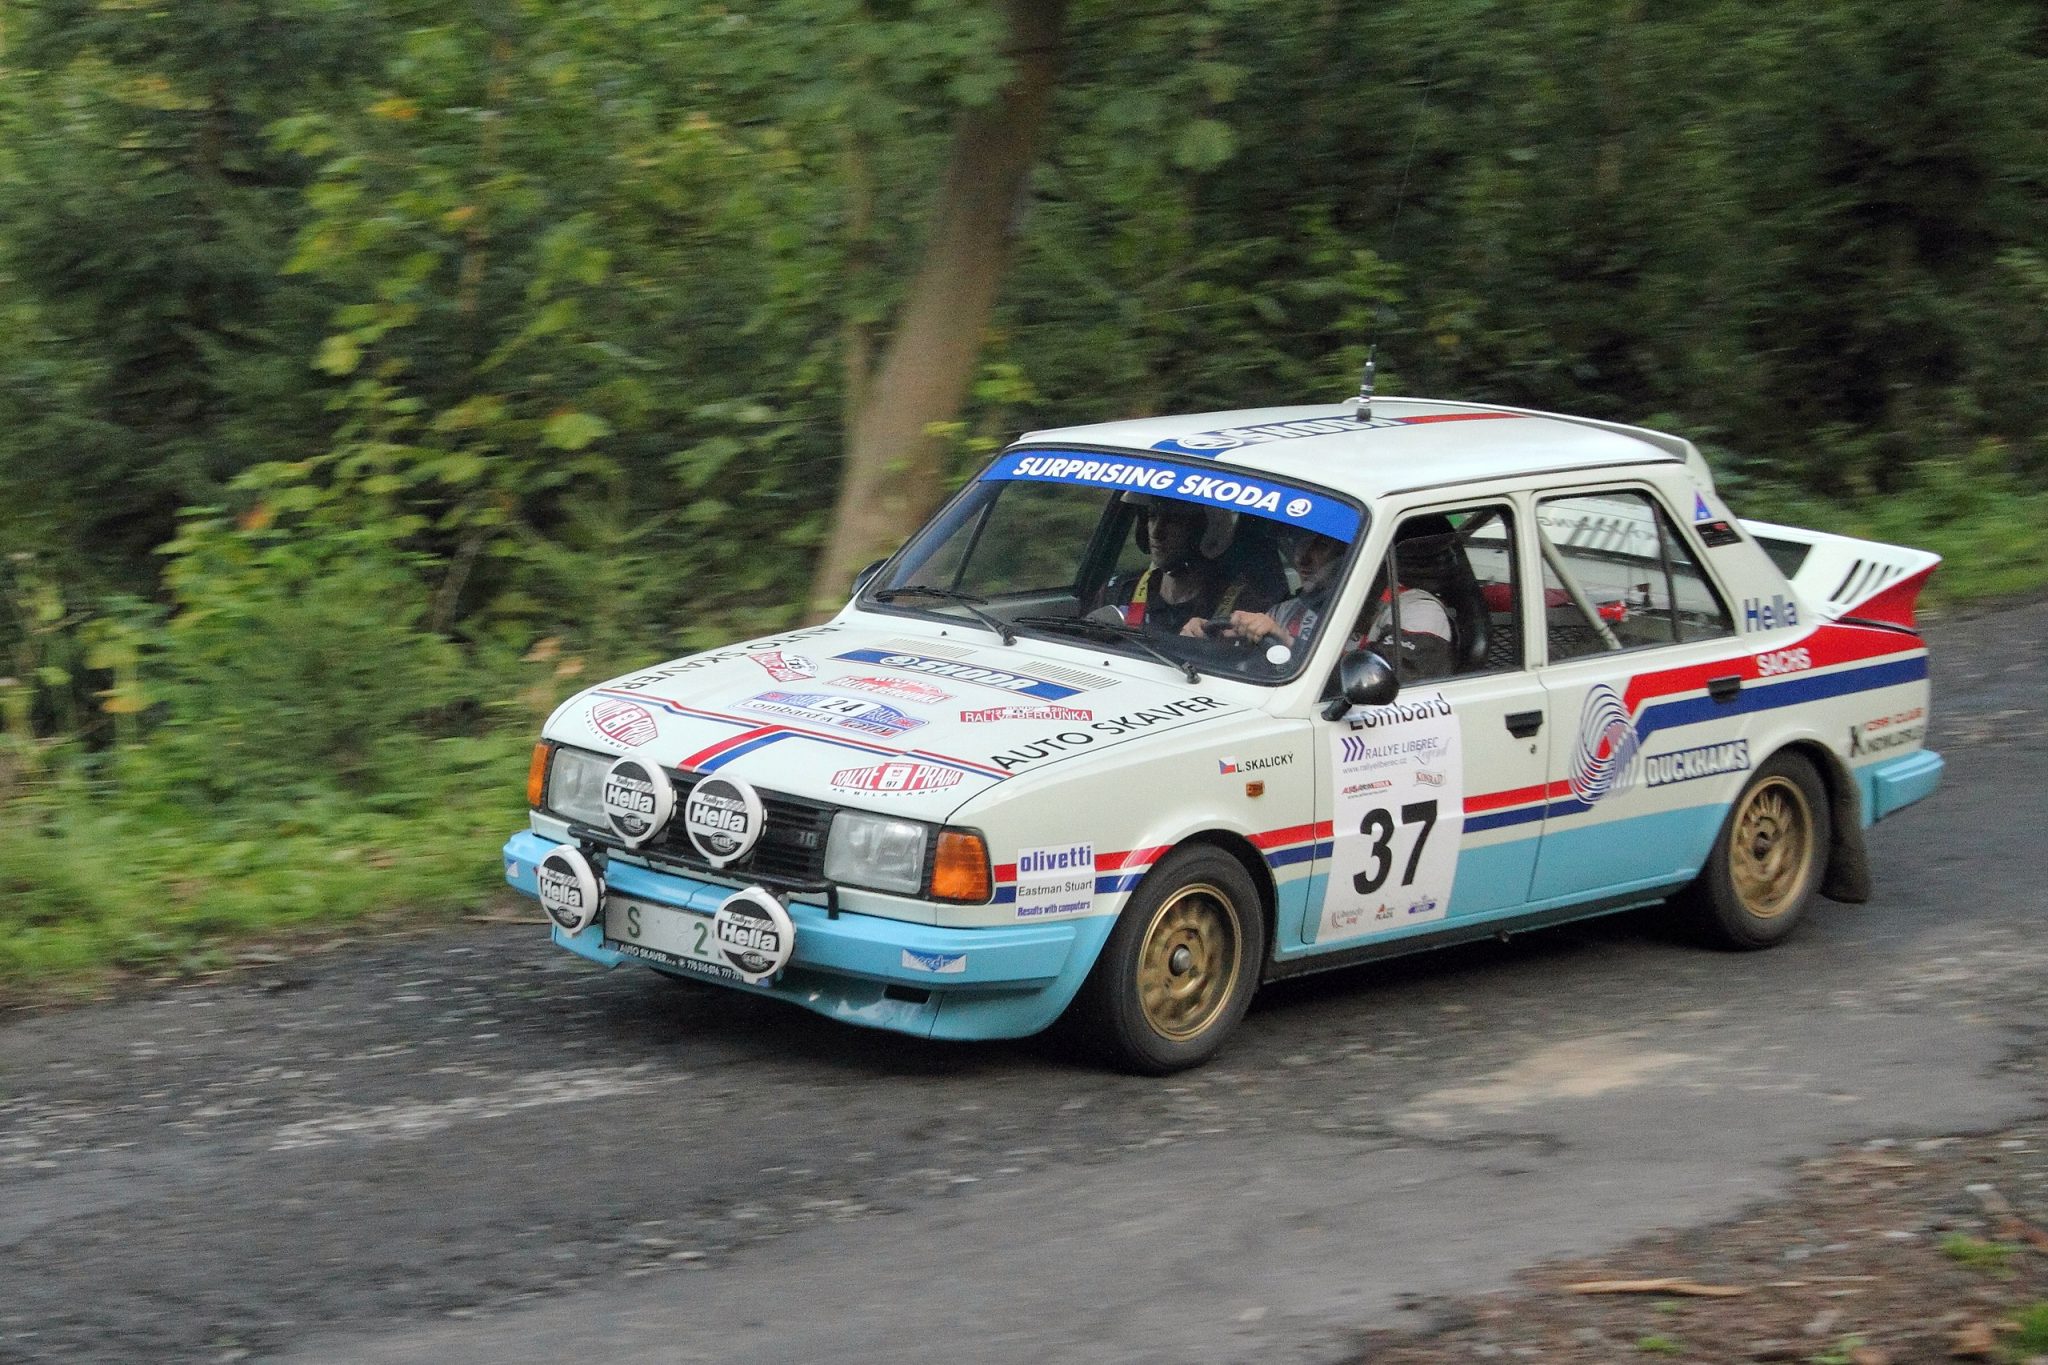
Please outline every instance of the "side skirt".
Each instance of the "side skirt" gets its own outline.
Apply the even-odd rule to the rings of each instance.
[[[1508,940],[1512,935],[1658,903],[1676,890],[1675,886],[1655,895],[1636,890],[1621,895],[1563,906],[1533,913],[1525,917],[1502,918],[1486,922],[1453,926],[1435,932],[1283,961],[1268,961],[1261,979],[1264,983],[1488,939]]]

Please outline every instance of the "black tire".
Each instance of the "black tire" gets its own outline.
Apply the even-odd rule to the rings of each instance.
[[[1065,1031],[1117,1068],[1138,1074],[1163,1075],[1198,1065],[1215,1056],[1243,1015],[1257,986],[1266,953],[1266,927],[1259,894],[1248,872],[1234,857],[1216,847],[1196,844],[1177,849],[1152,868],[1126,906],[1090,974],[1063,1019]]]
[[[1795,753],[1779,753],[1757,769],[1734,802],[1699,877],[1676,899],[1702,938],[1713,945],[1734,950],[1752,950],[1774,946],[1794,932],[1824,879],[1832,836],[1830,807],[1826,790],[1811,761]]]

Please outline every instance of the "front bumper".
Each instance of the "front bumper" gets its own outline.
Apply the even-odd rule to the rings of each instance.
[[[787,906],[797,931],[791,964],[774,983],[761,987],[716,983],[781,998],[835,1019],[922,1036],[968,1040],[1027,1036],[1048,1027],[1076,993],[1113,925],[1113,916],[1099,916],[1047,924],[965,929],[944,928],[843,911],[832,917],[824,905],[795,899]],[[607,885],[631,897],[709,914],[738,888],[613,860],[605,872]],[[512,835],[503,848],[506,884],[536,899],[535,867],[557,843],[529,831]],[[576,935],[550,925],[556,944],[606,967],[651,964],[604,946],[601,921]]]

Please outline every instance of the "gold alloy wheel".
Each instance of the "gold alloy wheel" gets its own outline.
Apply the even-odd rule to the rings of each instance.
[[[1805,890],[1816,855],[1813,815],[1805,791],[1784,776],[1771,776],[1747,793],[1735,816],[1729,850],[1731,880],[1738,899],[1748,913],[1760,919],[1774,919],[1792,908]]]
[[[1195,883],[1176,890],[1153,914],[1139,949],[1137,972],[1138,994],[1147,1022],[1159,1035],[1179,1042],[1200,1036],[1216,1019],[1232,996],[1242,965],[1243,934],[1237,907],[1226,893],[1210,883]]]

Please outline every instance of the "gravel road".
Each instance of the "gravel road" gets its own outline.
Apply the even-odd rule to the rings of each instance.
[[[1162,1083],[1084,1070],[1037,1046],[945,1046],[851,1029],[761,1000],[630,971],[606,974],[548,946],[539,927],[486,926],[380,938],[217,983],[86,1008],[14,1013],[0,1041],[0,1360],[283,1359],[350,1361],[961,1359],[988,1360],[1347,1360],[1384,1332],[1426,1328],[1447,1296],[1498,1287],[1537,1260],[1594,1254],[1654,1230],[1710,1223],[1786,1190],[1798,1163],[1844,1141],[1988,1130],[2048,1111],[2038,1059],[2048,1041],[2048,799],[2048,602],[1935,623],[1935,743],[1951,760],[1944,791],[1872,832],[1877,898],[1863,908],[1822,904],[1800,936],[1772,953],[1730,957],[1690,947],[1645,912],[1269,989],[1220,1063]]]

